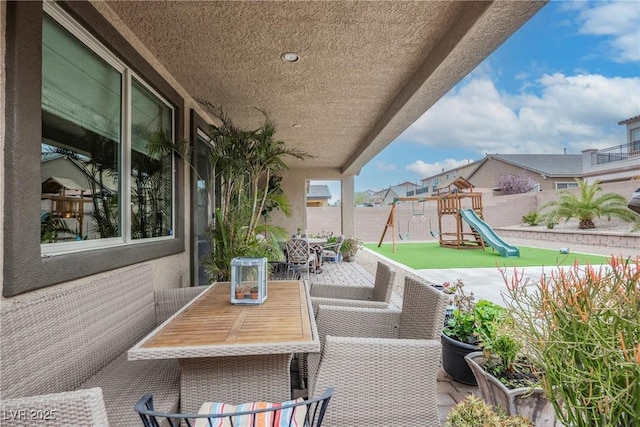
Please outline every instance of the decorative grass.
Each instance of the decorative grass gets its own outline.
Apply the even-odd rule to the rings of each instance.
[[[502,257],[490,247],[486,247],[484,251],[480,249],[455,249],[442,247],[436,242],[428,242],[426,243],[403,243],[397,244],[397,252],[393,253],[391,243],[384,243],[379,249],[376,243],[369,243],[364,246],[390,259],[414,269],[478,268],[542,266],[549,267],[562,265],[566,266],[571,265],[577,260],[580,265],[590,264],[595,265],[606,264],[608,257],[571,252],[562,255],[559,251],[520,246],[520,257]]]

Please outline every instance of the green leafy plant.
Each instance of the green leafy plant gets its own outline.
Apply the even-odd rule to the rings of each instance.
[[[634,426],[640,418],[640,320],[640,255],[634,259],[610,258],[608,265],[597,269],[592,266],[581,267],[577,264],[567,269],[561,269],[533,284],[525,281],[517,273],[508,283],[509,307],[516,320],[514,325],[519,336],[526,337],[527,352],[539,363],[543,370],[542,386],[553,404],[558,418],[563,424],[576,427],[599,426],[607,427]]]
[[[577,180],[579,187],[579,196],[574,195],[573,193],[567,190],[558,191],[559,199],[544,204],[541,208],[542,210],[551,209],[546,214],[546,223],[548,228],[554,228],[550,224],[558,223],[561,219],[567,221],[573,218],[579,219],[578,229],[591,229],[595,228],[594,219],[602,217],[616,218],[628,222],[632,222],[636,221],[636,214],[627,207],[627,200],[621,195],[614,193],[607,193],[598,195],[602,190],[598,180],[590,184],[582,180]]]
[[[459,278],[455,283],[446,288],[454,288],[454,296],[451,303],[456,307],[451,314],[444,327],[443,332],[448,336],[459,341],[474,345],[479,344],[495,333],[496,321],[504,316],[505,308],[487,300],[480,300],[476,302],[473,293],[467,294],[464,290],[464,283]]]
[[[448,412],[446,423],[446,427],[530,427],[534,425],[531,421],[524,417],[514,415],[508,416],[499,408],[494,409],[493,407],[471,393]]]
[[[521,220],[524,224],[527,224],[531,226],[535,226],[540,224],[543,220],[544,219],[542,215],[535,211],[532,211],[523,216]]]
[[[362,242],[359,238],[351,237],[344,240],[341,247],[341,252],[343,256],[355,256],[357,252],[362,246]]]

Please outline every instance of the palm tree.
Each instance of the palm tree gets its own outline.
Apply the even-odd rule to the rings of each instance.
[[[631,210],[627,208],[627,200],[622,196],[615,193],[606,193],[598,196],[598,193],[602,191],[599,180],[589,184],[583,180],[577,180],[580,192],[578,196],[566,190],[558,191],[559,199],[545,204],[541,207],[541,211],[551,207],[553,209],[546,214],[548,224],[553,224],[563,219],[567,221],[573,218],[579,219],[579,229],[591,229],[595,228],[594,219],[602,217],[617,218],[627,222],[635,222],[635,215]]]

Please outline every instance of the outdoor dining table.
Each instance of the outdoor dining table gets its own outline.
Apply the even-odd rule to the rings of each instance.
[[[293,353],[319,352],[320,345],[306,281],[268,281],[268,299],[262,305],[233,305],[230,301],[230,282],[221,282],[213,284],[143,339],[128,351],[128,360],[159,359],[177,359],[180,367],[181,377],[181,411],[195,414],[204,401],[215,401],[237,403],[259,400],[274,401],[288,400],[291,396],[290,365]]]

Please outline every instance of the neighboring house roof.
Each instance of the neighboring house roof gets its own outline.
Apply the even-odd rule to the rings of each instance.
[[[414,183],[406,182],[401,184],[389,187],[389,190],[399,197],[407,197],[407,192],[408,190],[412,190],[419,187],[419,186]]]
[[[478,167],[466,178],[469,178],[478,170],[482,163],[490,159],[494,159],[524,169],[543,175],[551,177],[574,177],[581,176],[583,172],[583,158],[582,154],[491,154],[486,156]]]
[[[307,200],[323,200],[321,199],[327,200],[331,199],[331,192],[328,185],[309,185],[309,189],[307,195]]]
[[[622,125],[630,123],[637,121],[640,121],[640,115],[638,115],[622,121],[617,123],[619,124],[617,125]]]
[[[421,179],[421,182],[429,181],[437,177],[443,178],[445,175],[450,173],[454,171],[465,170],[465,169],[474,170],[475,165],[479,165],[483,160],[478,160],[476,161],[470,162],[455,168],[444,170],[443,171],[425,178]]]

